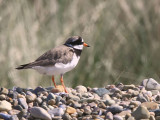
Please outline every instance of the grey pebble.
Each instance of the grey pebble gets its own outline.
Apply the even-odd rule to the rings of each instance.
[[[11,120],[18,120],[20,119],[16,116],[18,115],[12,115],[10,119]]]
[[[148,90],[160,90],[160,85],[157,81],[152,78],[148,78],[150,79],[144,79],[141,84],[143,86]]]
[[[64,110],[61,108],[55,108],[51,110],[48,110],[48,113],[52,116],[62,116],[64,114]]]
[[[67,113],[65,113],[62,118],[65,120],[73,120],[71,116]]]
[[[150,115],[150,114],[146,107],[142,106],[139,106],[132,114],[132,115],[136,120],[141,119],[149,119]]]
[[[24,109],[28,109],[28,106],[26,100],[23,98],[18,98],[18,102],[20,106],[21,105]]]
[[[56,97],[53,93],[49,93],[47,97],[47,100],[56,99]]]
[[[46,89],[41,87],[41,86],[38,87],[33,90],[33,93],[38,94],[39,92],[48,91]]]
[[[31,117],[32,115],[35,119],[36,118],[47,120],[51,120],[51,117],[49,113],[44,109],[40,107],[32,107],[30,110]]]
[[[92,90],[101,97],[105,94],[110,94],[110,91],[105,88],[100,88]]]
[[[111,112],[107,112],[106,115],[106,117],[105,118],[109,120],[113,120],[113,114]]]
[[[121,106],[115,105],[113,105],[107,108],[107,110],[111,112],[113,114],[119,113],[123,111],[123,107]]]
[[[114,120],[123,120],[123,117],[116,115],[113,116]]]
[[[11,115],[3,113],[0,113],[0,118],[3,118],[5,120],[9,120],[11,117]]]
[[[137,96],[137,100],[141,102],[147,102],[148,101],[146,97],[143,97],[145,96],[141,93]]]

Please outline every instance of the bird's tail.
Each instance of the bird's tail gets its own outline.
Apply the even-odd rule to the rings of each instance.
[[[24,64],[22,65],[21,65],[14,69],[22,70],[20,69],[27,69],[31,67],[27,66],[30,64]]]

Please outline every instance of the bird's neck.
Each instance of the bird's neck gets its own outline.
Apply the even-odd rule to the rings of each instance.
[[[82,50],[77,49],[73,48],[77,57],[81,55]]]

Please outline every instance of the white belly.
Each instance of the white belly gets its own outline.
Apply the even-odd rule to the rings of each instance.
[[[41,74],[52,75],[56,75],[63,74],[71,70],[76,66],[78,62],[80,57],[77,57],[74,53],[73,60],[69,63],[65,64],[61,63],[57,63],[53,66],[47,67],[37,66],[32,69],[34,69],[40,73]]]

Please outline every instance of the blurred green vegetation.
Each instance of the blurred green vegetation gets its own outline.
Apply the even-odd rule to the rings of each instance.
[[[29,87],[35,87],[39,85],[44,86],[48,86],[52,85],[50,76],[41,75],[33,70],[28,70],[18,71],[14,69],[19,65],[33,61],[43,53],[56,46],[63,44],[68,37],[75,35],[82,36],[86,43],[87,43],[92,47],[88,48],[85,48],[81,56],[79,63],[75,69],[65,74],[64,79],[66,86],[73,87],[80,84],[92,87],[102,87],[108,84],[115,84],[121,82],[125,84],[138,84],[145,78],[152,77],[159,81],[160,73],[160,52],[160,0],[82,0],[0,0],[0,80],[1,86],[10,88],[14,86]],[[59,83],[59,75],[56,79],[57,83]]]

